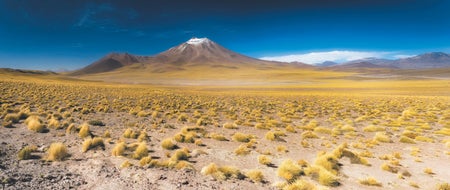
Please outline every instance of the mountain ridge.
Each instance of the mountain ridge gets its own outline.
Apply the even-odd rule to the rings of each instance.
[[[75,76],[79,75],[94,74],[122,70],[143,69],[147,69],[153,72],[164,72],[174,70],[178,70],[187,69],[181,67],[194,66],[208,66],[214,68],[227,68],[232,69],[241,66],[266,67],[279,66],[285,66],[290,64],[288,63],[262,60],[243,55],[232,51],[207,38],[191,38],[191,39],[158,54],[153,56],[138,56],[126,53],[111,53],[89,65],[83,68],[70,73],[69,75]],[[294,64],[290,66],[303,67],[313,67],[301,62]]]

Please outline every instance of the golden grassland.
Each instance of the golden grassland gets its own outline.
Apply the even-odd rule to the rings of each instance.
[[[426,183],[412,181],[407,178],[425,175],[429,177],[443,175],[433,168],[426,167],[412,171],[404,165],[405,153],[393,152],[389,154],[377,152],[384,146],[400,146],[412,149],[409,156],[418,162],[427,158],[418,147],[435,146],[443,150],[435,154],[445,160],[449,161],[450,123],[450,80],[404,80],[400,79],[384,80],[352,80],[341,78],[350,74],[327,71],[307,72],[290,72],[286,71],[273,73],[263,70],[260,74],[273,77],[269,81],[290,80],[298,83],[269,83],[272,85],[228,85],[222,86],[202,85],[188,86],[105,83],[63,78],[51,75],[36,76],[32,75],[12,75],[0,72],[0,118],[4,127],[15,127],[25,124],[38,138],[42,131],[62,131],[60,135],[73,136],[78,142],[78,152],[70,152],[64,144],[49,142],[50,148],[46,160],[65,162],[73,154],[91,154],[91,150],[106,151],[114,159],[121,159],[121,168],[138,166],[143,169],[162,167],[174,169],[192,169],[218,180],[248,180],[258,185],[270,183],[281,189],[311,189],[327,187],[338,187],[350,183],[361,188],[372,186],[382,188],[389,185],[386,180],[368,176],[347,177],[346,168],[341,163],[348,159],[350,165],[361,165],[362,170],[369,169],[396,175],[395,179],[409,187],[428,187]],[[204,147],[217,148],[214,144],[232,146],[228,154],[236,158],[235,163],[211,160],[207,163],[194,161],[200,155],[206,154]],[[108,117],[119,117],[123,114],[137,119],[141,118],[148,119],[133,124],[117,123],[117,127],[110,126],[98,127],[107,123]],[[249,158],[257,165],[252,168],[238,168],[236,160]],[[18,159],[30,159],[35,149],[26,146],[18,154]],[[310,158],[301,157],[297,150],[310,151]],[[190,74],[194,80],[203,75],[200,70]],[[446,181],[432,180],[437,186],[444,186]],[[230,79],[221,74],[219,79]],[[246,75],[244,70],[237,75]],[[96,113],[102,116],[99,121]],[[274,149],[266,148],[275,145]],[[155,158],[151,155],[162,155]],[[302,83],[301,79],[309,80]],[[237,77],[241,80],[246,77]]]

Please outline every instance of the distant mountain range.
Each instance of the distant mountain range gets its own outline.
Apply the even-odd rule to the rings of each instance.
[[[220,72],[220,69],[233,69],[246,68],[252,70],[264,70],[289,67],[293,69],[298,68],[327,68],[335,70],[347,70],[356,71],[359,69],[369,70],[390,69],[423,69],[446,68],[450,68],[450,55],[445,53],[439,52],[427,53],[407,58],[393,60],[374,58],[366,58],[339,64],[331,61],[327,61],[313,66],[299,62],[287,63],[262,60],[246,56],[227,49],[213,41],[207,38],[193,38],[154,56],[139,56],[126,53],[111,53],[83,68],[68,73],[73,76],[90,75],[104,73],[110,73],[132,75],[135,73],[148,73],[163,73],[173,71],[188,71],[193,70],[198,71],[200,66],[209,72]]]
[[[334,62],[327,61],[315,66],[324,67],[344,68],[357,67],[362,67],[373,68],[377,67],[380,68],[384,67],[386,68],[409,69],[422,69],[445,68],[450,67],[450,54],[445,53],[441,52],[430,52],[432,53],[427,53],[407,58],[393,60],[374,58],[367,58],[356,60],[351,61],[339,64]]]
[[[116,71],[125,72],[133,72],[133,70],[146,70],[157,73],[175,70],[184,70],[190,67],[201,66],[205,66],[213,68],[221,68],[236,69],[242,66],[253,67],[260,69],[276,66],[312,67],[312,66],[298,62],[294,64],[261,60],[253,58],[231,51],[212,41],[207,38],[193,38],[177,46],[171,48],[161,53],[154,56],[138,56],[125,53],[113,53],[109,54],[97,61],[81,69],[70,73],[69,75],[84,75]]]

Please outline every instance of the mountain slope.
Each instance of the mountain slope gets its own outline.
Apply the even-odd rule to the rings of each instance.
[[[439,68],[443,68],[450,67],[450,55],[442,52],[434,52],[430,53],[427,53],[408,58],[400,59],[394,61],[391,65],[394,66],[405,69],[420,69]]]
[[[157,62],[167,64],[181,65],[186,64],[200,64],[223,63],[236,63],[240,64],[247,63],[253,63],[257,62],[262,63],[267,63],[267,62],[242,55],[229,50],[212,41],[207,38],[193,38],[188,41],[159,54],[155,56],[153,62]]]
[[[398,68],[403,69],[425,69],[442,68],[446,68],[450,67],[450,55],[445,53],[439,52],[430,52],[432,53],[427,53],[419,55],[413,57],[405,58],[394,60],[383,59],[373,58],[369,58],[361,59],[350,61],[343,64],[349,64],[353,63],[366,62],[382,66]]]
[[[111,53],[97,61],[79,70],[69,73],[69,75],[79,75],[92,74],[106,72],[110,71],[129,65],[147,60],[149,58],[142,56],[137,56],[126,53]]]

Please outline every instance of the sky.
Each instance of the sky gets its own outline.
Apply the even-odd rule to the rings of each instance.
[[[306,62],[312,64],[327,60],[340,62],[367,57],[376,57],[392,59],[401,58],[434,51],[450,52],[450,1],[442,0],[273,0],[214,0],[126,0],[111,0],[107,1],[95,0],[62,1],[58,0],[0,0],[0,67],[62,71],[82,68],[110,52],[126,52],[138,55],[154,55],[186,41],[193,37],[206,37],[233,51],[253,57],[273,60]]]

